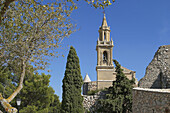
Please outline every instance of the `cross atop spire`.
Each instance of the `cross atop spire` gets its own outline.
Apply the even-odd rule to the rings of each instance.
[[[104,16],[105,14],[105,9],[103,12]]]

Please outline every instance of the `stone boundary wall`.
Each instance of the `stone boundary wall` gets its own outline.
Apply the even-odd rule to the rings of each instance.
[[[106,92],[102,91],[104,92],[101,91],[99,92],[94,95],[83,95],[84,100],[83,103],[83,107],[84,107],[86,111],[90,111],[90,113],[94,112],[96,107],[97,101],[100,99],[104,99],[106,94]]]
[[[170,89],[153,89],[137,88],[133,88],[133,102],[132,109],[133,113],[170,113]]]
[[[95,95],[83,95],[84,100],[83,103],[83,108],[84,106],[85,110],[90,111],[94,111],[95,108],[94,107],[97,103],[98,98],[99,100],[99,96]]]

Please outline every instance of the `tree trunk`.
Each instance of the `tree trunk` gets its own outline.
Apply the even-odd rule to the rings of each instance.
[[[15,91],[10,95],[11,96],[6,99],[3,98],[1,94],[0,95],[0,100],[1,104],[5,109],[8,113],[17,113],[17,109],[11,106],[9,103],[13,100],[23,87],[23,83],[25,74],[25,70],[26,66],[25,61],[23,61],[22,66],[22,73],[21,73],[19,85]]]

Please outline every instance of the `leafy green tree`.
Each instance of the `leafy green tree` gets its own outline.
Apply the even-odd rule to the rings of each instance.
[[[22,101],[22,103],[20,107],[21,111],[20,112],[26,113],[24,112],[32,113],[49,113],[47,112],[54,113],[60,113],[61,105],[58,96],[54,94],[54,90],[49,85],[50,80],[50,75],[47,75],[43,74],[39,75],[38,73],[34,73],[32,66],[29,66],[29,69],[27,69],[25,78],[24,83],[24,87],[21,91],[19,95],[17,95]],[[8,97],[11,92],[16,88],[16,85],[15,85],[19,80],[19,76],[13,75],[12,74],[9,69],[10,68],[5,67],[1,67],[0,70],[0,91],[3,92],[3,97]],[[17,107],[16,104],[16,100],[14,99],[11,104],[15,107]],[[1,106],[1,111],[5,111]]]
[[[61,104],[58,96],[56,95],[54,95],[54,100],[50,105],[49,112],[52,113],[61,113]]]
[[[13,76],[10,72],[9,68],[7,68],[4,66],[0,66],[0,92],[2,92],[3,97],[7,97],[11,95],[9,94],[12,93],[15,88],[15,85],[13,84],[12,83]]]
[[[17,95],[23,87],[23,83],[26,71],[26,67],[31,64],[33,64],[37,70],[41,69],[45,69],[45,68],[48,63],[48,56],[59,56],[56,52],[57,48],[61,47],[61,43],[64,38],[69,37],[69,35],[75,31],[76,24],[72,24],[70,17],[73,10],[78,8],[75,3],[76,0],[55,0],[48,2],[43,1],[45,0],[1,0],[0,3],[0,61],[0,65],[11,66],[11,70],[13,74],[19,76],[20,78],[19,82],[16,84],[17,86],[16,90],[7,98],[4,98],[0,93],[0,101],[3,107],[9,112],[17,112],[17,109],[12,107],[10,103]],[[104,1],[102,0],[84,0],[95,7],[101,7],[103,8],[111,4],[109,0]]]
[[[16,85],[12,84],[12,78],[13,76],[10,72],[9,68],[7,68],[4,66],[0,66],[0,92],[2,92],[2,96],[5,97],[11,96],[10,95],[16,87],[14,86]],[[2,107],[0,107],[1,112],[2,111],[4,111],[6,110]],[[13,104],[14,104],[14,102],[10,103]]]
[[[16,2],[20,0],[1,0],[0,3],[0,24],[3,19],[5,14],[9,7],[12,2]],[[104,0],[106,1],[100,0],[84,0],[89,4],[90,4],[96,8],[98,7],[102,7],[103,8],[109,5],[111,5],[111,4],[110,0]],[[38,0],[31,0],[31,2],[30,0],[31,4],[38,4],[40,3],[36,1]],[[77,0],[70,0],[66,2],[70,2],[69,1],[73,3],[75,1],[79,1]],[[115,0],[112,0],[113,3]],[[23,0],[23,2],[25,1],[27,0]]]
[[[80,70],[79,59],[76,53],[76,51],[71,45],[70,50],[67,59],[66,69],[65,71],[65,75],[63,81],[63,86],[62,103],[62,112],[65,113],[83,113],[83,108],[82,101],[83,103],[83,98],[81,94],[81,87],[83,83],[83,81]]]
[[[36,113],[37,111],[37,107],[35,106],[28,105],[28,106],[23,108],[23,109],[20,110],[20,113]]]
[[[54,90],[50,87],[49,88],[49,84],[50,80],[49,82],[50,75],[46,75],[44,74],[40,75],[38,74],[34,74],[36,75],[31,75],[33,76],[28,78],[30,79],[25,79],[24,83],[24,87],[22,91],[21,91],[19,96],[21,97],[22,101],[23,101],[22,106],[26,107],[28,105],[34,105],[39,108],[38,109],[38,110],[48,107],[50,104],[51,98],[54,94]]]
[[[116,66],[116,73],[117,71],[116,77],[116,81],[113,81],[113,86],[108,89],[109,93],[107,95],[107,99],[102,99],[98,101],[98,106],[99,104],[98,111],[98,112],[102,112],[115,113],[125,113],[129,111],[131,112],[132,110],[132,90],[134,83],[135,85],[135,81],[134,79],[130,80],[124,75],[123,70],[122,68],[121,70],[121,65],[115,60],[113,60]]]
[[[61,43],[64,38],[69,36],[75,29],[73,28],[75,27],[71,22],[70,17],[69,17],[72,11],[75,7],[71,2],[60,1],[56,1],[48,3],[39,1],[31,0],[17,0],[17,2],[13,2],[7,7],[9,7],[4,16],[6,17],[3,20],[0,25],[0,65],[10,66],[12,73],[19,76],[20,80],[16,85],[18,86],[16,89],[6,100],[2,95],[0,100],[3,107],[9,112],[13,111],[17,113],[17,109],[12,107],[9,103],[13,100],[23,87],[24,77],[25,77],[26,69],[30,64],[33,64],[37,70],[41,69],[45,69],[45,68],[48,63],[48,56],[58,56],[55,50],[61,46]],[[0,6],[3,2],[7,0],[3,0],[0,4]]]
[[[23,113],[27,111],[25,110],[29,110],[28,107],[31,107],[35,109],[32,109],[36,111],[36,113],[41,112],[45,113],[51,110],[52,111],[56,108],[60,110],[60,103],[57,95],[54,94],[54,91],[52,87],[49,87],[50,77],[50,75],[46,75],[42,73],[41,75],[37,74],[34,74],[24,81],[24,87],[22,91],[21,89],[20,95],[19,95],[23,102],[21,106],[21,110],[23,107]],[[53,112],[55,113],[59,113],[60,112]]]
[[[13,73],[11,73],[11,70],[9,66],[2,66],[1,64],[0,69],[0,92],[2,92],[2,96],[6,98],[7,97],[9,97],[12,92],[16,89],[16,82],[18,82],[18,76]],[[12,105],[16,105],[16,100],[14,99],[11,103]],[[1,112],[2,111],[6,111],[5,110],[3,107],[0,107]],[[26,72],[27,74],[29,73],[27,72]]]

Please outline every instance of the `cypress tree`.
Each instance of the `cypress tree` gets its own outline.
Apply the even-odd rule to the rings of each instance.
[[[67,59],[65,74],[63,81],[63,87],[62,85],[63,90],[62,99],[62,113],[83,113],[83,106],[82,101],[83,103],[83,98],[81,94],[81,89],[83,82],[83,81],[80,70],[79,59],[76,53],[76,51],[71,45],[70,50]]]
[[[122,70],[120,63],[115,60],[113,60],[116,67],[116,73],[117,71],[116,77],[116,81],[113,81],[113,86],[108,89],[108,93],[109,92],[106,96],[106,99],[101,99],[98,101],[98,105],[99,107],[97,108],[99,113],[101,112],[114,113],[126,113],[130,111],[131,113],[132,109],[132,89],[135,82],[135,80],[134,79],[130,80],[127,78],[123,72],[123,68]]]
[[[116,66],[116,73],[117,71],[116,77],[116,81],[113,82],[113,91],[112,89],[113,93],[112,91],[113,97],[114,99],[118,99],[119,100],[119,104],[117,105],[120,105],[116,108],[119,108],[120,112],[126,113],[128,111],[132,111],[132,92],[133,86],[135,83],[134,77],[132,80],[130,80],[128,79],[123,72],[123,69],[121,69],[121,65],[115,60],[113,60]]]

